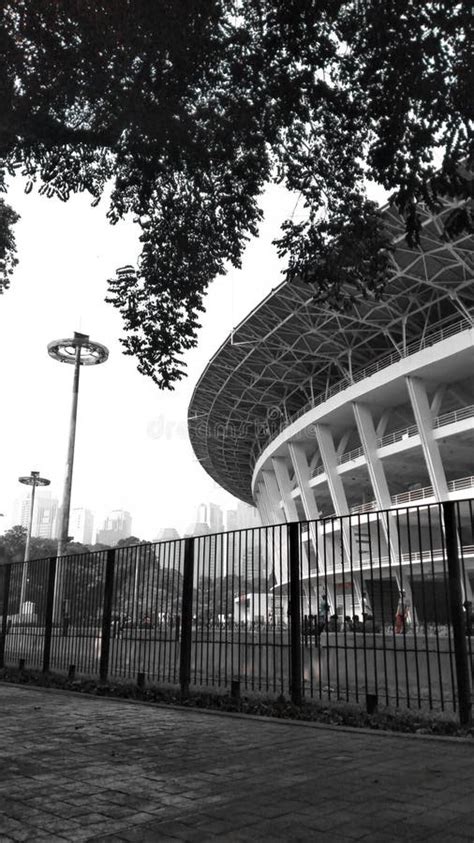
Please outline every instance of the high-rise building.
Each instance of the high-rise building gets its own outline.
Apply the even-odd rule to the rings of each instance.
[[[35,516],[34,520],[35,528],[33,535],[43,538],[50,539],[57,538],[58,532],[58,522],[59,508],[57,499],[42,499],[40,498],[35,505]]]
[[[180,541],[180,536],[177,530],[173,527],[166,527],[159,530],[154,541],[157,543],[154,549],[154,553],[155,559],[165,579],[169,576],[167,570],[175,569],[183,573],[184,559],[184,542]]]
[[[211,502],[207,503],[202,503],[198,506],[197,511],[196,523],[203,523],[207,525],[212,533],[218,532],[222,532],[224,528],[223,512],[221,507],[214,503]]]
[[[32,526],[32,536],[48,539],[57,538],[58,518],[59,507],[57,499],[51,498],[50,491],[40,492],[36,491],[33,521]],[[13,513],[13,521],[12,526],[18,525],[28,528],[31,508],[31,492],[26,497],[19,499],[14,502]]]
[[[226,511],[226,529],[233,534],[227,538],[227,574],[247,579],[252,578],[255,573],[255,560],[259,558],[258,548],[254,546],[259,540],[258,533],[252,532],[252,528],[261,526],[261,520],[256,508],[240,501],[235,509]]]
[[[226,530],[232,530],[249,529],[255,527],[259,527],[262,523],[257,508],[249,505],[241,501],[239,501],[235,510],[228,510],[226,513]]]
[[[212,503],[208,503],[208,523],[212,533],[218,532],[222,532],[224,528],[223,513],[222,509],[219,505]]]
[[[73,508],[71,511],[69,525],[69,532],[75,542],[86,544],[92,544],[94,518],[92,512],[85,508]]]
[[[159,530],[154,541],[159,542],[179,540],[180,536],[177,530],[173,527],[166,527]]]
[[[102,529],[97,532],[96,541],[101,544],[116,545],[120,540],[131,536],[132,519],[129,512],[121,510],[114,510],[109,515],[105,521]]]
[[[194,546],[194,584],[203,579],[213,579],[216,577],[220,577],[225,574],[226,567],[225,554],[225,543],[219,535],[214,535],[207,524],[202,522],[196,522],[189,525],[184,534],[185,537],[195,537],[196,539]]]

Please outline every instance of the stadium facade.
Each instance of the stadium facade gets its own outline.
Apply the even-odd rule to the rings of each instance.
[[[382,211],[393,240],[393,273],[381,301],[359,298],[351,311],[343,313],[315,302],[311,285],[302,282],[282,283],[241,322],[210,361],[197,384],[189,407],[188,424],[193,449],[206,472],[227,491],[258,509],[264,526],[299,520],[318,520],[347,515],[330,529],[341,531],[340,554],[351,553],[354,527],[364,514],[370,534],[371,512],[389,509],[401,524],[407,506],[421,505],[421,531],[430,529],[423,507],[429,503],[474,498],[474,315],[473,236],[463,232],[451,239],[445,233],[447,218],[464,212],[465,200],[445,200],[435,212],[421,206],[420,246],[407,246],[404,221],[392,205]],[[411,531],[388,530],[386,520],[383,554],[402,560]],[[471,583],[465,583],[469,598],[474,581],[472,522],[470,540],[464,542]],[[310,550],[311,530],[305,535]],[[284,588],[285,570],[278,585]]]

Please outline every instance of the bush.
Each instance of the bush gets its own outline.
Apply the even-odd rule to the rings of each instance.
[[[41,672],[28,669],[23,671],[11,667],[0,670],[0,681],[18,684],[28,684],[40,687],[52,688],[102,696],[143,701],[153,703],[202,708],[274,718],[316,722],[331,725],[416,734],[464,737],[474,737],[474,728],[462,728],[451,715],[382,709],[370,714],[359,706],[351,703],[306,701],[298,707],[281,695],[277,698],[254,695],[235,699],[226,692],[219,693],[214,690],[192,690],[184,699],[176,686],[161,686],[151,685],[140,687],[131,681],[108,681],[103,683],[95,677],[83,676],[71,679],[62,674]]]

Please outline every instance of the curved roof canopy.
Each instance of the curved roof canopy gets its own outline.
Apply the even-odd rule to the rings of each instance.
[[[188,411],[188,425],[191,442],[198,459],[211,477],[232,494],[252,504],[251,477],[257,456],[276,434],[294,418],[321,401],[328,391],[351,383],[357,373],[376,360],[392,353],[403,355],[408,344],[440,326],[466,318],[472,322],[474,312],[473,237],[465,232],[452,241],[443,237],[445,218],[464,203],[445,201],[437,214],[421,207],[422,229],[420,247],[410,248],[405,241],[405,222],[394,207],[388,206],[383,212],[395,246],[393,257],[394,273],[380,302],[360,298],[349,313],[340,313],[314,302],[312,285],[302,282],[282,283],[249,314],[226,340],[209,362],[195,388]]]

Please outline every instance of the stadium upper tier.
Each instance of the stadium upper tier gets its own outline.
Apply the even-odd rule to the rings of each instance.
[[[303,464],[312,488],[322,483],[318,514],[340,510],[331,473],[344,474],[348,506],[378,498],[368,451],[387,449],[388,469],[392,450],[406,455],[389,486],[398,493],[414,485],[433,486],[440,449],[450,450],[439,439],[449,437],[448,424],[439,424],[434,435],[426,431],[426,401],[434,419],[472,405],[474,396],[474,323],[473,237],[464,231],[452,240],[445,236],[446,217],[459,213],[464,201],[444,200],[436,214],[421,206],[420,246],[407,246],[404,221],[392,205],[382,211],[393,240],[393,274],[380,301],[359,298],[351,311],[343,313],[315,302],[313,286],[303,282],[282,283],[241,322],[211,359],[194,390],[188,413],[189,434],[196,456],[210,476],[233,495],[262,509],[279,507],[282,488],[288,483],[288,494],[301,506],[301,492],[296,492]],[[472,413],[467,412],[468,435],[444,475],[447,483],[474,473],[472,454]],[[419,466],[408,448],[418,444],[422,457]],[[438,441],[436,457],[432,457],[432,441]],[[366,471],[358,476],[358,458]],[[308,517],[306,505],[296,515]],[[371,445],[372,427],[378,438]],[[290,468],[277,467],[278,458]],[[267,475],[277,475],[278,485]],[[392,442],[378,442],[392,436]],[[370,419],[363,415],[368,407]]]

